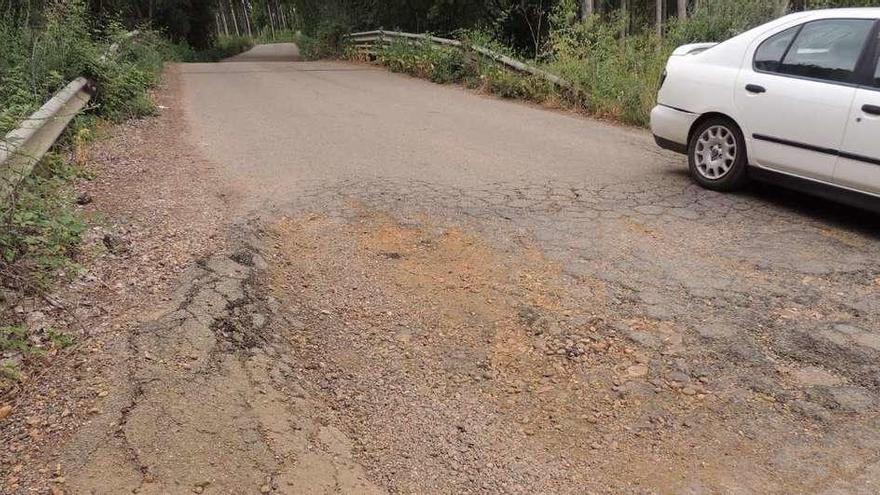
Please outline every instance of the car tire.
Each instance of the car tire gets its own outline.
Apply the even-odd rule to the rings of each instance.
[[[732,120],[722,117],[713,117],[702,122],[692,134],[688,146],[688,157],[690,173],[694,180],[704,188],[719,191],[732,191],[743,187],[748,181],[747,167],[748,161],[745,140],[741,130]]]

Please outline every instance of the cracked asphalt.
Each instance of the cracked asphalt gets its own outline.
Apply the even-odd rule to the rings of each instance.
[[[270,45],[233,59],[238,63],[182,65],[168,75],[179,79],[189,135],[181,136],[214,165],[235,218],[227,229],[238,251],[219,253],[190,270],[168,310],[136,331],[126,346],[133,357],[117,403],[122,415],[94,421],[66,449],[82,466],[71,482],[77,493],[119,493],[114,488],[150,493],[876,493],[880,487],[880,216],[765,185],[755,185],[740,194],[721,194],[700,189],[688,179],[683,158],[658,150],[647,132],[401,76],[364,64],[298,61],[292,45]],[[112,441],[101,443],[100,431],[115,431]]]

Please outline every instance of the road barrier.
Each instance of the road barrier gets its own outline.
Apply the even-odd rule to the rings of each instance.
[[[53,145],[72,119],[87,105],[94,93],[94,87],[85,77],[79,77],[59,91],[39,109],[23,121],[20,127],[8,133],[0,143],[0,203],[5,202],[21,181],[30,174],[36,164]],[[102,62],[118,50],[119,42],[111,45],[101,58]],[[137,35],[139,31],[133,31],[126,34],[122,41]]]
[[[551,83],[566,89],[572,89],[572,85],[565,79],[486,48],[467,44],[457,40],[436,37],[431,35],[379,30],[348,34],[342,40],[349,44],[362,53],[376,54],[375,47],[384,47],[394,42],[417,43],[428,43],[436,45],[452,47],[473,52],[485,58],[518,72],[528,74],[545,79]]]

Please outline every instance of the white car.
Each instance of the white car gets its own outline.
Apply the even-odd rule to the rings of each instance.
[[[749,177],[780,182],[784,185],[872,209],[880,208],[880,37],[880,7],[813,11],[791,14],[717,44],[704,43],[680,47],[670,56],[659,91],[658,104],[651,113],[651,128],[659,146],[687,154],[691,173],[700,186],[725,192],[743,185]]]

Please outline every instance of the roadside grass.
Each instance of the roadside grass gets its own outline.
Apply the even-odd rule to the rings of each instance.
[[[649,124],[650,111],[655,104],[661,74],[672,51],[678,46],[692,42],[721,41],[785,13],[788,3],[783,0],[703,0],[696,5],[686,20],[670,19],[661,37],[651,26],[627,24],[619,13],[592,16],[584,20],[578,20],[578,0],[560,0],[550,13],[548,36],[532,60],[503,44],[491,30],[464,30],[452,34],[466,46],[480,46],[528,63],[571,82],[571,88],[558,87],[538,77],[519,73],[482,58],[466,48],[461,50],[413,40],[398,40],[377,49],[374,61],[392,70],[441,83],[458,83],[506,98],[520,99],[582,111],[601,118],[644,127]],[[309,59],[345,57],[350,59],[371,60],[343,44],[343,36],[350,31],[345,23],[331,20],[325,21],[297,39],[304,57]]]
[[[75,337],[52,328],[48,328],[36,333],[29,330],[23,325],[0,326],[0,398],[27,381],[28,376],[26,372],[30,365],[43,361],[48,357],[76,344]]]
[[[86,4],[80,0],[46,4],[38,19],[17,19],[12,11],[0,12],[0,112],[0,146],[4,146],[3,137],[69,82],[82,75],[95,82],[96,93],[86,112],[76,117],[61,138],[55,152],[48,153],[8,197],[0,202],[0,394],[23,379],[30,363],[44,355],[74,345],[74,337],[60,330],[29,327],[26,312],[12,310],[20,301],[39,301],[61,280],[68,280],[81,271],[77,263],[82,237],[88,225],[77,211],[73,182],[90,179],[82,167],[88,160],[88,145],[104,122],[117,122],[153,114],[156,109],[149,92],[160,80],[165,60],[182,60],[194,52],[186,46],[173,44],[158,33],[143,28],[135,38],[125,38],[126,30],[113,23],[99,24],[90,18]],[[224,54],[242,50],[241,40],[224,40],[219,49]],[[120,41],[117,54],[101,58],[114,41]]]
[[[518,99],[556,106],[561,105],[563,101],[572,101],[568,96],[560,94],[553,84],[539,77],[517,73],[487,60],[471,50],[436,45],[425,41],[415,41],[395,40],[390,43],[377,49],[375,53],[375,61],[392,71],[430,80],[440,84],[460,83],[470,88],[497,95],[504,98]],[[360,60],[370,59],[352,48],[347,48],[344,53],[344,58]]]
[[[0,282],[4,287],[26,294],[48,290],[55,279],[76,274],[78,267],[72,260],[86,226],[73,207],[74,199],[69,186],[71,180],[84,175],[77,167],[67,162],[57,154],[48,154],[14,192],[0,211]]]

